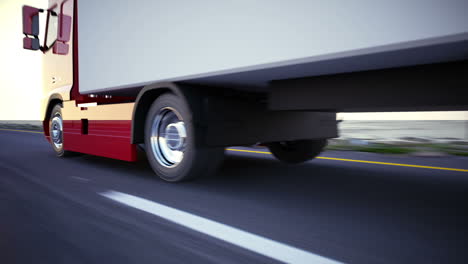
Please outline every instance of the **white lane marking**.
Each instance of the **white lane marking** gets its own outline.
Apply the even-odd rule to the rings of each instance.
[[[282,262],[289,263],[340,263],[340,262],[318,255],[263,237],[211,220],[176,209],[145,199],[135,196],[115,191],[106,191],[99,194],[110,199],[134,208],[136,208],[197,231],[235,245]]]
[[[88,182],[91,180],[86,178],[75,176],[71,176],[71,178],[79,181]]]

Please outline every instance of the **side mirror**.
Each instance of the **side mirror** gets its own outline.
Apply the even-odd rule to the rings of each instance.
[[[70,41],[71,25],[72,20],[71,16],[66,15],[61,12],[60,16],[59,14],[57,40],[54,45],[53,48],[53,53],[56,54],[64,55],[68,54],[69,50],[69,46],[66,42]]]
[[[25,36],[23,39],[23,48],[31,50],[40,50],[40,45],[38,37],[39,33],[39,13],[44,11],[42,9],[38,9],[30,6],[23,6],[22,14],[23,18],[23,33]]]
[[[65,55],[67,55],[69,51],[69,45],[65,43],[58,41],[57,40],[53,46],[52,50],[54,54]]]
[[[59,26],[57,40],[62,42],[66,42],[70,41],[70,37],[72,20],[71,16],[66,15],[62,12],[59,16]]]
[[[64,55],[68,54],[69,50],[69,44],[66,42],[69,42],[71,33],[72,17],[69,15],[65,14],[65,5],[68,4],[72,4],[72,2],[67,0],[62,3],[60,10],[60,13],[58,19],[58,26],[57,39],[53,47],[53,53],[56,54]]]

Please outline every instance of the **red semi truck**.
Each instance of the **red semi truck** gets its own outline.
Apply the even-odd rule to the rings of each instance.
[[[376,1],[349,2],[336,0],[318,1],[251,1],[243,0],[231,2],[208,0],[195,1],[181,0],[173,1],[49,0],[48,9],[23,6],[23,45],[25,49],[38,50],[43,53],[44,98],[42,115],[45,136],[58,156],[64,157],[73,151],[128,161],[137,160],[137,145],[144,145],[148,159],[155,173],[164,180],[175,182],[212,173],[222,160],[224,147],[264,143],[279,160],[296,163],[312,159],[322,151],[328,138],[338,137],[336,111],[460,110],[467,108],[467,97],[463,95],[467,86],[468,30],[467,2],[454,0]],[[39,29],[45,30],[44,39],[39,41]],[[40,16],[46,17],[44,25],[39,25]]]

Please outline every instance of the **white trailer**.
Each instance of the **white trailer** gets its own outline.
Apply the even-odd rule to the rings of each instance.
[[[467,101],[458,91],[467,86],[468,32],[468,2],[462,0],[362,1],[272,1],[263,0],[251,1],[177,0],[173,1],[73,0],[50,0],[48,10],[23,7],[24,48],[39,49],[44,53],[44,89],[49,93],[44,103],[44,132],[57,154],[61,156],[73,151],[132,161],[136,160],[136,146],[144,143],[149,161],[158,176],[169,181],[179,181],[211,172],[220,163],[224,146],[247,145],[260,142],[268,146],[276,157],[286,162],[302,162],[318,155],[328,139],[338,135],[335,115],[336,111],[350,111],[466,109]],[[42,12],[47,15],[45,42],[39,43],[38,15]],[[447,91],[439,95],[430,91]]]

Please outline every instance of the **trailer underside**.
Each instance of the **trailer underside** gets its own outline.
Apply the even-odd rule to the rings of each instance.
[[[320,57],[303,59],[220,72],[210,73],[203,77],[195,76],[183,77],[168,81],[213,89],[233,89],[241,91],[261,93],[269,100],[269,110],[298,110],[344,112],[413,111],[460,110],[468,110],[468,103],[464,96],[464,88],[468,87],[468,33],[445,37],[386,46],[346,53],[325,55]],[[107,89],[93,94],[111,94],[117,96],[137,96],[142,89],[149,85],[137,84],[130,87]]]

